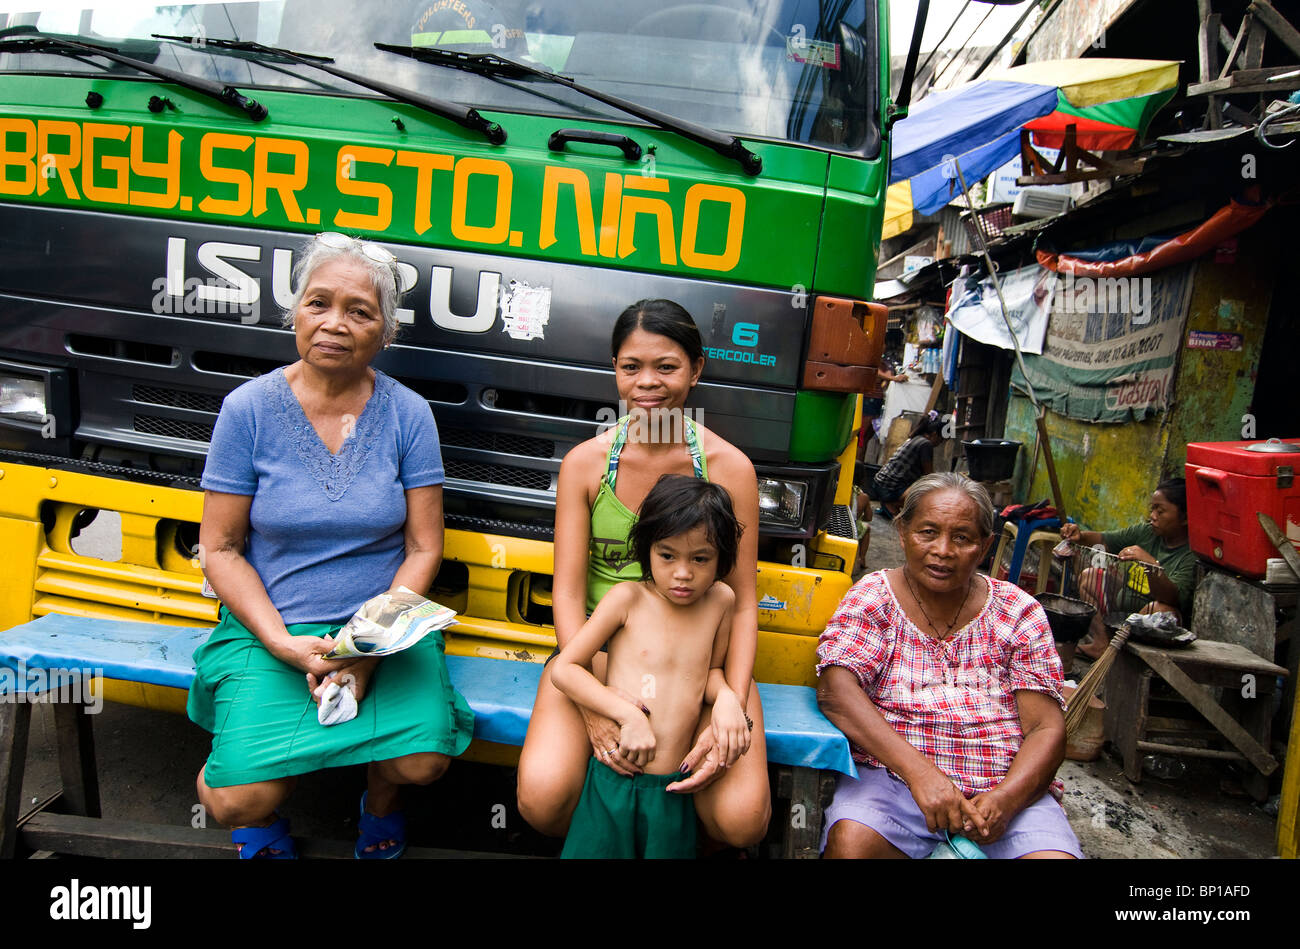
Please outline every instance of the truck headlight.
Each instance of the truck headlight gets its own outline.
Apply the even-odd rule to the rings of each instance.
[[[0,360],[0,430],[0,441],[6,449],[47,452],[57,447],[71,435],[73,428],[68,370]]]
[[[758,483],[759,516],[761,524],[797,528],[801,526],[804,518],[804,506],[808,487],[807,482],[766,478],[759,478]]]
[[[0,374],[0,416],[18,420],[39,423],[43,422],[47,415],[46,385],[44,379],[4,374]]]

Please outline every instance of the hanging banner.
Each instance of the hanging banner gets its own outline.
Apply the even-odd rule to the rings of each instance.
[[[1026,371],[1040,401],[1059,414],[1084,421],[1119,422],[1145,418],[1167,408],[1172,386],[1174,369],[1190,301],[1194,263],[1186,263],[1140,277],[1078,277],[1069,273],[1058,276],[1051,304],[1051,314],[1042,355],[1024,357]],[[1013,366],[1012,384],[1024,388],[1026,378]]]
[[[1006,309],[1023,353],[1042,354],[1056,275],[1036,264],[998,275]],[[977,281],[967,277],[959,277],[953,282],[947,319],[964,334],[982,343],[1005,349],[1014,349],[1012,338],[1002,314],[997,292],[990,278]]]

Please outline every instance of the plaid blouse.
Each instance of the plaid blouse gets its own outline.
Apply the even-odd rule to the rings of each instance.
[[[863,577],[846,595],[819,640],[817,674],[828,666],[842,666],[854,672],[865,692],[890,726],[953,780],[967,797],[991,789],[1002,781],[1024,738],[1015,693],[1021,689],[1044,693],[1063,706],[1061,665],[1044,611],[1037,601],[1014,584],[988,578],[989,596],[983,609],[971,623],[941,641],[918,630],[899,605],[882,570]],[[870,766],[885,767],[881,762],[854,745],[853,758]]]

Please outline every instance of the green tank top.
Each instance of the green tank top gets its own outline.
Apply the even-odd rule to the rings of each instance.
[[[618,430],[607,454],[606,469],[591,511],[589,560],[586,605],[589,614],[603,596],[618,582],[641,580],[640,568],[631,551],[629,541],[630,532],[638,517],[618,499],[615,491],[618,465],[621,452],[626,443],[631,415],[617,421]],[[694,420],[685,415],[684,434],[685,442],[691,457],[695,477],[707,480],[707,467]]]

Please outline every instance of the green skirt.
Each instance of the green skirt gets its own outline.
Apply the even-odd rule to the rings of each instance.
[[[353,721],[329,726],[318,724],[316,704],[308,690],[304,673],[274,658],[257,638],[224,607],[209,639],[195,650],[196,676],[188,694],[187,711],[191,720],[213,734],[212,750],[205,767],[205,782],[211,787],[225,787],[294,776],[325,768],[361,764],[429,751],[457,757],[472,740],[474,716],[465,699],[451,685],[446,667],[443,635],[437,631],[403,652],[381,658]],[[331,636],[341,627],[324,624],[297,624],[287,627],[291,635]]]

